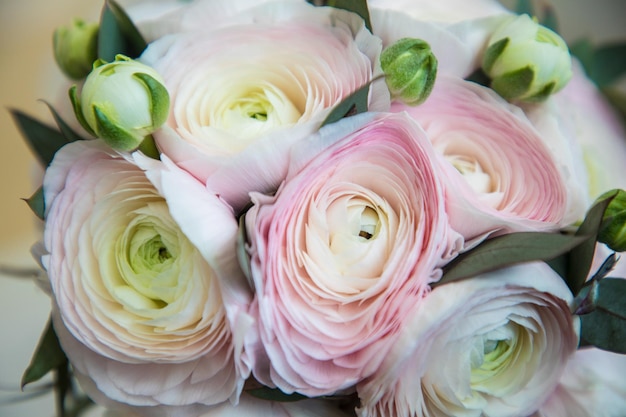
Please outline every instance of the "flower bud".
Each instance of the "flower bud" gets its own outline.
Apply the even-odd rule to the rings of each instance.
[[[53,36],[53,44],[54,56],[58,66],[67,76],[73,79],[81,79],[87,76],[91,70],[93,63],[97,57],[98,23],[87,23],[80,19],[74,19],[70,26],[63,26],[56,29]]]
[[[482,69],[491,79],[491,88],[507,100],[531,101],[541,101],[564,87],[572,76],[572,68],[571,59],[568,48],[564,40],[557,34],[551,30],[539,24],[527,15],[519,15],[505,20],[492,35],[483,58]]]
[[[626,251],[626,191],[622,190],[612,190],[599,197],[600,200],[614,194],[615,195],[605,211],[603,218],[603,223],[598,235],[598,240],[603,243],[616,252],[621,252]]]
[[[438,63],[428,43],[420,39],[408,38],[403,38],[386,48],[381,55],[381,66],[384,73],[387,85],[393,99],[402,100],[405,104],[414,106],[423,103],[431,93],[436,77]]]
[[[100,60],[96,61],[92,72],[88,75],[82,88],[80,98],[78,97],[75,86],[70,89],[70,95],[76,116],[85,129],[94,135],[101,138],[116,150],[129,151],[136,150],[146,137],[155,131],[166,121],[169,110],[169,96],[161,77],[153,68],[119,54],[113,62],[107,63]]]

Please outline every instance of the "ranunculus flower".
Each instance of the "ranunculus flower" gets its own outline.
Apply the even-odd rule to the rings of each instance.
[[[239,355],[224,305],[220,281],[238,279],[241,275],[235,255],[237,225],[231,208],[205,189],[202,184],[167,160],[163,162],[152,161],[147,174],[130,160],[109,149],[99,140],[72,143],[61,149],[48,169],[44,179],[45,200],[47,209],[44,239],[48,254],[43,257],[53,290],[55,327],[63,347],[76,371],[92,382],[92,387],[114,401],[143,406],[189,406],[220,403],[229,399],[236,402],[246,376],[236,359]],[[197,248],[184,234],[194,227],[205,235],[204,246]],[[180,206],[194,205],[196,216],[190,216]]]
[[[371,9],[392,10],[401,12],[410,16],[418,20],[438,22],[446,24],[450,24],[468,20],[503,14],[504,13],[510,13],[501,3],[495,0],[477,0],[470,2],[462,0],[440,0],[435,2],[430,0],[368,0],[368,4]]]
[[[366,115],[350,118],[326,127],[295,150],[290,172],[285,182],[274,196],[252,193],[254,205],[246,215],[252,278],[256,292],[251,314],[257,317],[260,336],[268,360],[260,352],[253,373],[261,382],[278,387],[285,392],[298,392],[312,396],[328,394],[350,387],[376,370],[411,308],[421,299],[429,284],[440,277],[439,265],[458,247],[457,235],[449,227],[444,209],[444,191],[437,159],[422,130],[405,115]]]
[[[373,416],[423,416],[527,416],[539,408],[556,386],[568,359],[574,352],[578,343],[577,329],[578,321],[573,319],[569,309],[572,295],[562,279],[544,263],[534,263],[511,267],[467,280],[446,284],[436,288],[422,300],[376,373],[357,387],[362,406],[359,411],[360,417]]]
[[[375,75],[380,73],[378,58],[381,48],[381,40],[371,34],[357,15],[333,8],[318,8],[308,4],[292,1],[267,3],[235,13],[223,12],[234,7],[224,5],[230,1],[202,1],[191,4],[185,15],[193,22],[185,21],[182,32],[156,40],[150,45],[140,59],[155,68],[163,77],[171,96],[170,116],[163,129],[154,136],[161,151],[220,195],[237,209],[248,203],[248,191],[274,191],[286,175],[290,146],[317,130],[334,107],[354,91],[370,82]],[[382,79],[372,84],[370,109],[387,110],[389,102],[389,94]],[[199,20],[201,16],[210,16],[215,25]],[[221,11],[225,21],[218,21],[212,13]]]
[[[546,139],[534,127],[519,108],[506,102],[489,89],[474,83],[451,77],[441,76],[437,81],[429,99],[418,107],[409,107],[396,102],[392,107],[393,111],[406,111],[424,128],[435,149],[447,162],[446,174],[450,180],[450,187],[447,192],[447,202],[452,224],[468,240],[494,233],[527,230],[552,230],[579,219],[584,213],[585,206],[580,203],[581,185],[563,157],[559,161],[546,143]]]
[[[594,348],[585,348],[577,351],[570,359],[557,387],[548,399],[532,417],[620,417],[626,415],[626,380],[624,376],[626,372],[626,355],[609,352]]]

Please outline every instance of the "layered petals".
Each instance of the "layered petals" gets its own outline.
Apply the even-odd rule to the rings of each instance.
[[[536,263],[511,267],[467,280],[443,285],[433,290],[418,306],[400,337],[376,374],[357,387],[362,406],[359,411],[359,416],[482,416],[527,416],[537,410],[555,388],[570,356],[575,352],[578,342],[578,321],[573,319],[569,309],[572,296],[562,279],[545,264]]]
[[[175,218],[175,206],[185,201],[186,182],[178,182],[176,193],[160,192],[169,187],[163,181],[156,187],[141,169],[127,157],[122,157],[97,140],[71,143],[58,152],[44,179],[45,198],[47,211],[44,239],[47,253],[42,260],[48,272],[54,297],[55,323],[61,344],[77,371],[87,376],[105,395],[113,400],[137,405],[160,405],[215,404],[230,399],[236,402],[245,377],[235,365],[233,339],[219,281],[237,276],[235,255],[224,256],[228,251],[234,252],[237,226],[231,208],[206,191],[193,201],[217,225],[202,230],[213,245],[199,250],[187,237]],[[186,173],[189,182],[196,181]],[[168,197],[175,200],[171,207]]]
[[[460,244],[458,235],[450,230],[444,210],[443,189],[435,156],[423,132],[405,115],[368,115],[350,118],[322,130],[294,153],[290,174],[275,196],[252,194],[254,205],[246,215],[252,278],[256,292],[251,314],[256,315],[263,349],[253,373],[261,382],[278,387],[285,392],[295,391],[313,396],[330,394],[350,387],[376,369],[411,307],[421,300],[430,283],[440,278],[439,268]]]

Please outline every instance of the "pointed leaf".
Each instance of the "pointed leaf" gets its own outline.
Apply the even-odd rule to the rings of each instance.
[[[617,192],[610,194],[606,194],[604,198],[597,201],[588,212],[583,222],[577,231],[575,236],[585,237],[581,243],[569,252],[547,263],[558,273],[562,276],[574,295],[577,295],[583,286],[589,274],[595,251],[597,237],[606,208]]]
[[[531,0],[518,0],[516,4],[515,11],[518,14],[527,14],[530,16],[534,16],[535,14],[533,6]]]
[[[597,299],[595,310],[591,313],[580,316],[581,320],[581,345],[592,345],[605,350],[620,353],[626,353],[626,280],[618,278],[607,278],[599,281]]]
[[[434,285],[435,286],[471,277],[507,266],[520,263],[534,261],[547,261],[568,252],[585,241],[588,237],[553,233],[531,232],[520,232],[497,237],[487,240],[472,250],[461,255],[444,267],[443,278]]]
[[[251,389],[245,390],[246,393],[258,398],[266,400],[282,402],[291,402],[303,400],[309,398],[305,396],[297,393],[291,394],[287,394],[278,389],[275,389],[267,387],[260,387],[262,388]]]
[[[26,140],[32,151],[43,165],[46,166],[51,162],[57,150],[58,150],[69,142],[62,133],[50,126],[37,120],[30,116],[18,110],[10,110],[15,122]]]
[[[42,220],[45,220],[45,205],[44,198],[43,187],[39,187],[32,196],[27,199],[24,199],[34,213],[38,217]]]
[[[601,88],[608,86],[617,80],[626,73],[626,43],[620,43],[618,44],[607,45],[596,48],[594,52],[589,75],[592,80]]]
[[[121,54],[133,58],[137,58],[148,45],[128,16],[116,1],[111,0],[107,0],[101,16],[99,33],[98,38],[98,57],[106,61],[110,62],[114,60],[116,55]]]
[[[328,6],[331,6],[340,9],[346,10],[358,14],[364,21],[366,27],[371,33],[372,29],[369,11],[366,0],[328,0],[324,3]]]
[[[66,139],[70,142],[81,140],[85,139],[77,133],[64,121],[58,113],[52,106],[49,102],[43,101],[48,107],[51,112],[56,123],[61,132]]]
[[[336,122],[343,118],[355,115],[360,113],[367,112],[368,97],[369,91],[369,86],[372,82],[369,82],[347,97],[333,109],[321,125],[320,127]]]
[[[62,366],[68,361],[59,344],[55,331],[50,320],[48,321],[47,327],[40,340],[29,365],[23,375],[21,383],[22,388],[29,383],[37,381],[49,372]]]

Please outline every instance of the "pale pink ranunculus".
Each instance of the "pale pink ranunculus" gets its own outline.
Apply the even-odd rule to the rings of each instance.
[[[626,415],[626,364],[626,355],[605,351],[595,348],[585,348],[577,351],[570,359],[557,387],[548,399],[532,417],[621,417]]]
[[[432,93],[423,105],[411,107],[396,102],[392,106],[393,111],[406,112],[418,122],[426,132],[436,151],[446,162],[446,175],[449,181],[446,199],[451,223],[468,241],[494,234],[516,231],[555,230],[580,218],[586,208],[573,197],[580,194],[579,183],[555,156],[546,144],[545,139],[526,117],[521,109],[503,100],[491,90],[475,83],[452,77],[440,76],[437,81]]]
[[[140,60],[154,67],[161,75],[170,94],[171,105],[169,118],[163,128],[154,134],[159,149],[176,163],[200,180],[238,210],[249,201],[248,192],[253,191],[273,192],[285,176],[291,146],[316,131],[335,106],[357,89],[367,84],[380,72],[379,57],[382,42],[366,29],[362,19],[355,14],[332,8],[318,8],[304,2],[285,1],[269,2],[239,10],[228,0],[191,3],[181,32],[152,41]],[[388,110],[389,94],[383,79],[372,83],[370,94],[370,110]],[[224,21],[216,19],[212,12],[225,14]],[[210,24],[202,20],[203,16],[215,23]]]
[[[83,375],[93,389],[112,401],[147,407],[193,407],[237,400],[247,376],[245,366],[239,362],[242,344],[237,348],[224,300],[233,298],[234,280],[243,279],[236,257],[237,224],[232,209],[191,176],[168,161],[144,163],[149,170],[145,172],[128,156],[119,155],[98,140],[71,143],[58,151],[44,178],[46,213],[44,240],[47,253],[42,260],[48,273],[53,294],[53,319],[60,341],[77,374]],[[184,233],[194,228],[204,236],[202,247],[196,247]],[[230,282],[229,292],[223,295],[221,283],[224,279]]]
[[[356,387],[362,404],[357,413],[362,417],[391,417],[396,416],[413,417],[453,416],[458,417],[481,416],[527,416],[537,410],[555,388],[570,356],[575,352],[578,342],[578,320],[573,319],[569,305],[573,298],[564,281],[549,267],[541,262],[515,266],[462,281],[446,284],[436,288],[420,302],[377,372]]]
[[[445,211],[442,177],[436,157],[423,131],[404,114],[367,114],[349,118],[324,128],[295,150],[287,179],[274,196],[253,193],[254,205],[246,216],[252,279],[256,293],[250,313],[257,318],[263,350],[259,349],[253,373],[261,382],[288,392],[296,391],[310,396],[324,395],[347,389],[376,370],[401,327],[408,311],[421,300],[429,285],[440,277],[440,267],[459,246],[458,235],[451,231]]]

